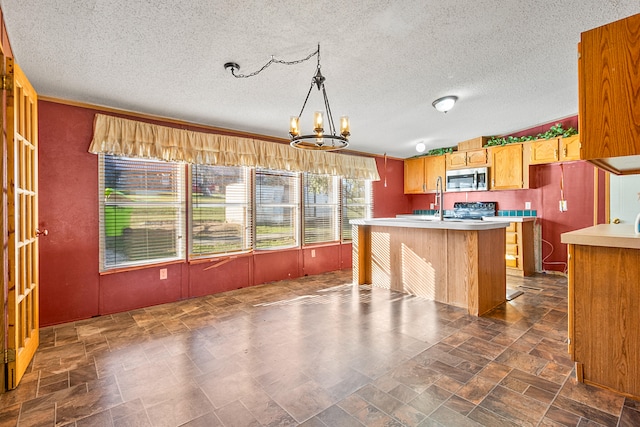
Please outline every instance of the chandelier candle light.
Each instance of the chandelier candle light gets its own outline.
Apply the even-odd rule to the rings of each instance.
[[[225,69],[230,69],[233,76],[239,78],[251,77],[259,73],[270,65],[275,62],[287,65],[292,65],[303,62],[317,55],[317,67],[316,72],[312,79],[310,87],[299,114],[290,118],[289,134],[291,137],[290,145],[299,149],[333,151],[346,148],[348,145],[348,138],[350,135],[350,129],[349,118],[345,116],[340,117],[340,133],[337,134],[325,88],[325,77],[321,74],[320,55],[320,45],[318,44],[317,50],[305,58],[297,61],[284,61],[273,58],[259,70],[248,75],[236,74],[236,70],[240,68],[238,64],[231,62],[224,65]],[[310,96],[314,86],[322,93],[325,111],[315,111],[313,117],[313,133],[301,135],[300,128],[300,120]],[[328,127],[328,132],[325,132],[325,114]]]

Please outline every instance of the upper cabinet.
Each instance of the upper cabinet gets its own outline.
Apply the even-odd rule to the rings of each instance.
[[[533,165],[537,164],[554,163],[552,162],[580,160],[580,139],[578,134],[573,136],[564,138],[554,138],[546,140],[538,140],[530,142],[530,159],[529,164]]]
[[[528,177],[528,162],[523,162],[523,144],[518,143],[501,146],[494,146],[489,149],[491,165],[490,171],[491,177],[491,189],[495,190],[518,189],[529,188]]]
[[[436,183],[438,176],[442,177],[444,186],[445,170],[445,156],[426,156],[413,159],[408,159],[404,161],[404,194],[418,194],[435,192],[436,188]]]
[[[579,48],[578,73],[579,89],[579,124],[581,144],[580,154],[582,159],[588,160],[602,168],[616,174],[640,173],[640,102],[638,96],[640,85],[640,68],[637,61],[640,56],[640,13],[622,20],[582,33]]]
[[[488,164],[488,156],[486,147],[467,151],[455,151],[445,155],[446,163],[446,169],[454,169],[485,166]]]
[[[419,194],[425,192],[425,176],[424,161],[425,157],[419,157],[421,158],[409,159],[404,160],[404,194]]]

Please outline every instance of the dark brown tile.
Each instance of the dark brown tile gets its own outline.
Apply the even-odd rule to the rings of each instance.
[[[536,425],[541,418],[545,415],[548,406],[540,402],[517,393],[501,386],[497,386],[492,390],[480,404],[480,406],[516,423]]]
[[[315,417],[321,421],[328,426],[334,426],[357,427],[362,425],[357,419],[353,417],[337,405],[333,405],[322,412]]]
[[[625,427],[640,426],[640,411],[635,410],[627,406],[625,406],[622,410],[618,426],[621,427]]]
[[[258,427],[261,425],[242,404],[241,402],[235,401],[217,410],[216,415],[222,422],[225,427]]]
[[[618,421],[618,417],[599,410],[560,395],[553,401],[553,406],[566,411],[580,416],[588,420],[591,420],[606,426],[615,426]]]
[[[478,319],[461,309],[373,287],[349,285],[352,272],[347,270],[274,283],[40,329],[41,346],[18,389],[0,395],[0,423],[27,425],[145,425],[186,423],[192,426],[222,426],[221,416],[229,424],[324,426],[354,420],[367,425],[411,425],[430,426],[479,424],[489,426],[528,424],[544,426],[569,425],[632,425],[637,422],[640,403],[602,390],[576,383],[566,351],[566,278],[543,276],[531,278],[508,277],[509,286],[530,285],[544,290],[530,292]]]

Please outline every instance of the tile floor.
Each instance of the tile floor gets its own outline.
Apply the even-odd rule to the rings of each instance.
[[[351,271],[343,271],[276,283],[42,329],[41,347],[18,389],[0,395],[0,426],[284,426],[289,425],[320,426],[521,426],[640,426],[640,403],[600,389],[577,383],[566,350],[566,278],[542,275],[532,279],[508,278],[509,288],[525,290],[524,294],[482,318],[470,317],[461,309],[382,289],[351,286]]]

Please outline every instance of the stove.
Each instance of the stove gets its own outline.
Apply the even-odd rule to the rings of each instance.
[[[453,211],[446,211],[445,219],[446,218],[481,220],[485,216],[495,216],[496,212],[497,202],[455,202]]]

